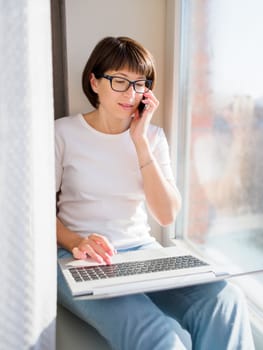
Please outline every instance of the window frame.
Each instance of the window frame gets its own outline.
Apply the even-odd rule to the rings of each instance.
[[[171,161],[175,176],[177,185],[183,198],[187,197],[187,185],[189,177],[187,159],[190,151],[189,146],[189,141],[190,119],[187,96],[188,82],[187,60],[189,49],[187,41],[182,39],[183,33],[182,28],[187,25],[187,18],[186,13],[188,12],[190,4],[189,0],[181,0],[175,1],[171,0],[167,0],[167,9],[166,52],[166,82],[165,113],[164,128],[168,141],[170,147]],[[175,223],[162,229],[162,242],[166,245],[173,245],[175,239],[185,241],[186,237],[186,227],[188,207],[187,202],[183,200],[182,207]],[[186,117],[181,118],[182,115]]]
[[[189,80],[187,65],[189,55],[189,46],[183,32],[183,27],[187,26],[190,16],[185,15],[188,13],[191,0],[167,0],[166,14],[167,18],[166,47],[166,84],[165,111],[164,129],[166,133],[170,147],[172,165],[176,179],[176,182],[183,198],[183,203],[181,210],[175,223],[162,229],[162,243],[167,246],[176,245],[182,246],[193,251],[197,248],[186,238],[188,203],[184,199],[188,197],[189,171],[188,163],[190,148],[190,134],[191,130],[190,125],[191,120],[190,111],[188,107],[191,102],[187,96]],[[263,303],[260,290],[258,292],[251,275],[247,276],[231,279],[231,283],[239,285],[243,290],[246,295],[248,302],[253,333],[256,345],[260,348],[263,343]],[[197,251],[205,258],[207,257],[205,252]]]

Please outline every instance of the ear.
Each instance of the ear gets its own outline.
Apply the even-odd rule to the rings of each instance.
[[[90,76],[90,84],[92,89],[96,94],[98,91],[98,81],[95,76],[94,73],[91,73]]]

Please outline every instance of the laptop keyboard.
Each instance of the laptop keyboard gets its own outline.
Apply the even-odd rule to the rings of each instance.
[[[78,267],[70,268],[69,270],[72,276],[76,282],[80,282],[85,281],[101,279],[126,276],[149,273],[164,271],[176,270],[180,269],[191,268],[208,265],[206,263],[190,255],[174,257],[167,257],[142,261],[128,262],[116,264],[98,266],[90,267]]]

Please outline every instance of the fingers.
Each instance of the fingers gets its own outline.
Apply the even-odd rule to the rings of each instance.
[[[132,120],[130,127],[130,134],[133,141],[136,144],[142,140],[140,139],[147,137],[147,131],[152,118],[155,111],[159,105],[159,102],[151,90],[143,94],[143,96],[142,100],[138,101],[138,106],[141,102],[146,105],[142,112],[141,112],[137,109],[134,114]]]
[[[158,100],[155,96],[151,90],[149,92],[145,93],[144,93],[142,101],[145,105],[145,109],[144,110],[148,112],[152,112],[152,113],[157,109],[159,105],[159,101]]]
[[[108,240],[107,238],[101,235],[97,234],[93,234],[89,236],[89,238],[104,249],[104,251],[105,251],[111,255],[113,255],[115,251],[114,247],[112,245]]]
[[[73,248],[72,251],[74,258],[79,259],[84,259],[88,256],[90,257],[99,263],[107,262],[105,263],[110,264],[111,264],[111,256],[113,256],[116,252],[112,245],[109,242],[106,237],[96,234],[92,234],[87,237],[83,238],[83,239],[78,246]]]
[[[81,251],[78,247],[74,247],[72,250],[73,257],[76,259],[85,259],[87,257],[86,253]]]

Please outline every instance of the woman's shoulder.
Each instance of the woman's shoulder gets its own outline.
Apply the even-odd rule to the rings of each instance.
[[[165,138],[165,134],[163,128],[159,126],[154,124],[150,124],[148,130],[148,135],[149,139],[155,140],[155,141],[159,139]]]
[[[167,141],[163,128],[154,124],[150,124],[148,130],[148,139],[151,146],[153,150],[154,150],[162,144],[162,145],[167,144]]]
[[[163,133],[163,128],[159,126],[154,124],[150,124],[148,130],[149,133],[155,135],[159,135]]]
[[[70,116],[66,116],[59,118],[55,120],[55,131],[58,132],[63,132],[69,130],[67,129],[72,129],[72,127],[77,126],[80,122],[81,114],[75,114],[77,115]]]
[[[74,123],[78,120],[79,120],[79,119],[81,115],[79,114],[75,114],[77,115],[73,115],[65,116],[61,117],[55,120],[55,126],[58,127],[56,126],[60,127],[64,125],[70,125]]]

